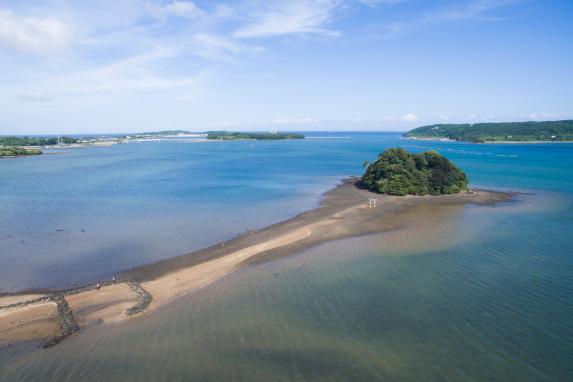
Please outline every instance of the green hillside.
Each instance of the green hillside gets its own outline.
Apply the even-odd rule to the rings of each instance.
[[[405,134],[406,137],[415,138],[433,138],[438,139],[443,138],[461,141],[479,142],[498,141],[573,141],[573,120],[563,120],[561,121],[527,122],[491,123],[461,124],[439,124],[419,127]]]

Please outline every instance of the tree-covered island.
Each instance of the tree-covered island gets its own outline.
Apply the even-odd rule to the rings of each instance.
[[[561,121],[527,122],[491,123],[461,124],[439,124],[419,127],[406,133],[405,136],[410,138],[431,139],[445,139],[480,143],[491,142],[500,142],[504,141],[511,142],[554,141],[573,141],[573,120],[563,120]]]
[[[220,131],[211,131],[207,133],[207,139],[212,140],[273,140],[296,139],[303,139],[306,137],[302,134],[278,133],[263,132],[257,133]]]
[[[436,195],[457,193],[468,189],[468,179],[465,173],[449,160],[435,151],[429,151],[421,153],[411,153],[401,148],[390,148],[380,154],[374,163],[364,162],[367,167],[360,183],[371,191],[392,195]]]

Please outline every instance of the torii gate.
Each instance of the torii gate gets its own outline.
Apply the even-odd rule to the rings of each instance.
[[[375,198],[369,198],[369,206],[372,207],[376,207],[376,205],[377,199]]]

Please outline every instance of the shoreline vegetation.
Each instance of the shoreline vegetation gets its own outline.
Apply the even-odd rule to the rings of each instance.
[[[477,143],[536,143],[559,142],[573,142],[573,120],[560,120],[562,121],[524,122],[486,123],[464,124],[438,124],[419,127],[404,134],[405,138],[425,140],[462,141]]]
[[[39,137],[17,136],[0,136],[0,158],[9,158],[42,154],[40,148],[47,149],[79,148],[86,147],[106,147],[122,143],[132,143],[160,141],[178,141],[201,142],[224,140],[296,140],[306,138],[303,134],[284,133],[278,132],[243,132],[213,131],[198,133],[182,130],[168,130],[162,131],[142,133],[120,136],[80,137]]]
[[[512,200],[518,193],[513,193],[479,190],[466,191],[454,194],[415,196],[397,196],[376,194],[360,187],[360,178],[351,178],[326,193],[319,207],[263,229],[250,231],[237,237],[198,251],[143,266],[117,274],[114,279],[61,291],[47,290],[23,291],[19,293],[0,295],[0,347],[21,342],[42,343],[46,346],[52,346],[81,329],[96,324],[115,324],[151,313],[182,296],[190,294],[222,278],[245,264],[269,260],[281,256],[298,253],[307,248],[332,240],[403,229],[407,226],[406,216],[411,209],[432,205],[491,205]],[[377,203],[370,203],[371,198],[376,198]]]
[[[132,143],[162,141],[177,141],[198,142],[240,140],[295,140],[306,139],[305,135],[298,133],[286,133],[274,131],[266,132],[244,132],[222,131],[193,132],[185,130],[166,130],[160,131],[109,136],[59,137],[0,136],[0,158],[15,158],[42,154],[42,149],[54,149],[96,147],[107,147],[122,143]],[[404,138],[418,140],[455,141],[463,141],[475,143],[562,143],[573,142],[573,120],[561,121],[527,122],[460,124],[439,124],[418,127],[404,134]]]
[[[40,155],[44,152],[38,149],[31,149],[20,147],[4,147],[0,146],[0,158],[12,158],[26,156],[31,156]]]

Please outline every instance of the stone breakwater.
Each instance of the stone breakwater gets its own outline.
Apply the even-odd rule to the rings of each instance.
[[[126,283],[139,297],[139,302],[135,305],[127,309],[125,313],[129,316],[145,311],[149,306],[152,300],[152,295],[147,291],[138,283],[134,281],[130,281]]]
[[[59,315],[60,323],[60,333],[55,336],[51,336],[45,343],[43,347],[46,348],[54,346],[61,342],[66,338],[76,332],[80,330],[80,328],[73,315],[73,313],[64,297],[60,295],[51,298],[57,305]]]
[[[48,294],[22,301],[0,306],[0,311],[11,311],[31,306],[35,306],[50,303],[55,303],[57,307],[57,317],[59,328],[59,333],[51,336],[42,344],[44,348],[52,347],[58,344],[74,333],[78,332],[81,328],[74,316],[74,313],[66,300],[66,297],[90,291],[101,290],[106,287],[123,283],[128,286],[137,296],[138,300],[136,304],[126,309],[124,313],[127,316],[132,316],[136,314],[144,312],[149,306],[153,298],[151,294],[146,290],[137,282],[131,280],[119,281],[110,281],[93,284]]]
[[[12,309],[25,307],[29,305],[50,301],[50,297],[47,295],[37,298],[28,300],[15,303],[2,306],[0,306],[0,311],[4,310],[8,310]]]

